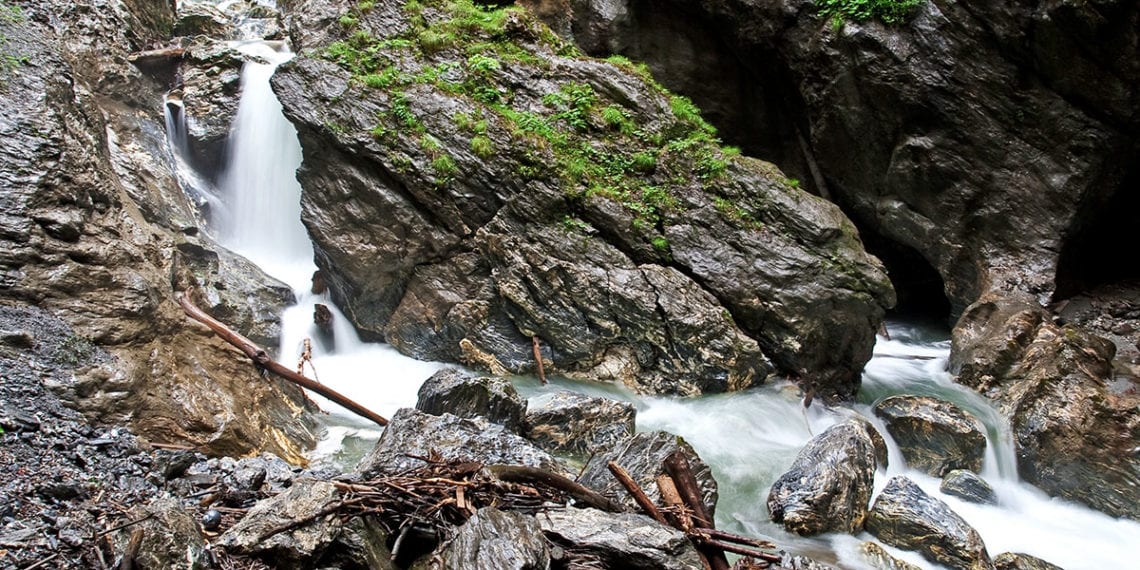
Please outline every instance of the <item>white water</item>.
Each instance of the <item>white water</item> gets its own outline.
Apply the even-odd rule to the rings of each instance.
[[[855,549],[869,535],[804,538],[790,535],[769,521],[765,504],[769,486],[789,466],[800,449],[814,435],[850,414],[865,414],[873,401],[893,393],[929,394],[952,400],[986,422],[990,443],[983,474],[999,494],[1000,506],[976,506],[939,493],[937,480],[908,469],[891,441],[891,467],[876,476],[878,490],[894,474],[907,474],[932,495],[944,500],[981,533],[992,555],[1007,551],[1030,553],[1071,570],[1131,567],[1140,541],[1140,524],[1114,519],[1082,507],[1049,498],[1017,480],[1008,428],[983,398],[953,384],[944,371],[948,342],[923,340],[917,333],[895,327],[896,341],[880,341],[864,376],[863,403],[844,410],[814,406],[805,414],[791,386],[775,385],[743,393],[688,399],[635,396],[613,387],[581,384],[555,378],[550,386],[540,386],[532,379],[518,379],[521,392],[535,398],[562,387],[629,400],[637,404],[639,430],[663,429],[682,435],[713,468],[721,489],[717,526],[748,534],[770,536],[785,548],[851,569],[870,569]],[[404,358],[389,347],[361,342],[327,298],[307,293],[312,266],[312,251],[299,220],[299,188],[293,176],[301,160],[295,136],[267,85],[270,73],[289,54],[256,52],[272,64],[248,63],[227,189],[233,196],[234,213],[230,244],[297,289],[300,302],[284,314],[281,360],[294,358],[304,338],[314,338],[317,355],[314,363],[320,381],[384,415],[414,404],[418,387],[440,365]],[[364,453],[380,432],[327,402],[320,402],[330,412],[328,437],[314,453],[314,460],[348,461]],[[335,313],[335,346],[320,344],[312,322],[313,303],[326,303]],[[924,568],[937,568],[916,555],[891,549],[895,555]],[[912,360],[890,357],[902,354],[931,355],[932,360]]]

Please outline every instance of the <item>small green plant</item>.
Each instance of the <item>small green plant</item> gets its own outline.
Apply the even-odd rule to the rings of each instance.
[[[425,54],[434,54],[450,47],[454,44],[455,38],[450,34],[432,29],[428,29],[420,33],[418,37],[418,44]]]
[[[654,237],[651,241],[651,245],[657,250],[663,252],[667,252],[669,249],[669,244],[667,238],[659,235]]]
[[[917,7],[925,3],[925,0],[816,0],[816,6],[822,16],[830,18],[832,24],[836,29],[841,28],[845,20],[861,22],[873,19],[877,19],[886,24],[899,24],[908,20],[914,13]]]
[[[483,159],[488,159],[495,155],[495,147],[492,141],[488,137],[481,135],[477,135],[471,139],[470,146],[473,153],[477,156]]]
[[[356,26],[359,20],[354,16],[349,14],[341,15],[338,21],[341,25],[346,28],[352,28]]]
[[[485,77],[496,71],[501,70],[501,65],[499,61],[493,57],[481,54],[475,54],[467,58],[467,67],[470,72],[477,75]]]
[[[450,178],[455,174],[458,168],[456,163],[450,156],[443,154],[431,160],[431,166],[436,173],[445,178]]]
[[[649,174],[655,171],[657,164],[657,158],[652,152],[642,151],[634,154],[632,159],[633,161],[632,165],[635,170],[644,174]]]
[[[356,7],[363,13],[367,13],[374,9],[375,5],[375,0],[362,0]]]
[[[8,52],[8,45],[9,40],[7,36],[0,32],[0,73],[6,73],[27,62],[27,58]],[[20,7],[13,5],[9,5],[5,0],[0,0],[0,25],[6,25],[15,24],[23,22],[25,17]]]
[[[795,178],[785,178],[783,181],[785,185],[786,185],[792,188],[800,188],[800,181]]]
[[[564,215],[561,221],[561,225],[566,232],[590,234],[595,230],[586,222],[578,218],[568,215]]]

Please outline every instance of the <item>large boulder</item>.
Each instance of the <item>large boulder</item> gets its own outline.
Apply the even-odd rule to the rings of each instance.
[[[1051,495],[1082,503],[1114,516],[1140,519],[1140,455],[1135,453],[1136,442],[1140,440],[1140,394],[1113,379],[1113,344],[1076,326],[1055,324],[1046,312],[1029,300],[993,296],[978,302],[965,313],[954,330],[951,367],[958,372],[958,380],[995,399],[1010,420],[1016,446],[1018,471],[1023,479]]]
[[[493,423],[497,423],[516,433],[521,433],[528,404],[522,399],[508,380],[496,377],[480,377],[452,368],[448,368],[435,373],[425,381],[419,390],[416,409],[429,414],[440,415],[447,413],[464,418],[482,417]]]
[[[899,395],[886,398],[874,406],[874,413],[882,419],[910,467],[940,477],[955,469],[965,469],[976,472],[981,472],[986,446],[986,437],[979,421],[971,415],[948,401],[924,396]]]
[[[607,468],[608,463],[612,461],[623,467],[645,492],[653,503],[662,505],[656,479],[659,475],[667,474],[664,465],[665,460],[675,452],[680,452],[688,462],[700,488],[704,505],[710,514],[714,513],[718,498],[717,483],[708,465],[704,463],[690,445],[680,437],[663,431],[637,433],[634,437],[622,442],[607,452],[593,456],[578,479],[580,483],[627,505],[631,510],[640,508]]]
[[[822,12],[837,5],[806,0],[673,0],[649,3],[626,0],[575,0],[571,3],[572,33],[587,52],[600,56],[618,53],[643,62],[664,85],[693,98],[736,145],[771,160],[818,191],[830,194],[877,244],[898,283],[931,282],[930,297],[948,297],[956,314],[989,289],[1014,289],[1045,297],[1079,275],[1074,268],[1112,274],[1097,265],[1135,265],[1137,253],[1112,246],[1128,240],[1129,214],[1136,210],[1137,141],[1140,134],[1140,68],[1121,56],[1139,41],[1140,6],[1126,0],[1108,0],[1096,3],[922,2],[892,25],[874,19],[832,18]]]
[[[788,531],[803,535],[812,535],[834,531],[853,533],[862,528],[870,500],[877,464],[875,446],[871,433],[875,429],[865,420],[853,419],[833,426],[811,440],[797,456],[790,469],[778,478],[769,492],[767,506],[773,522],[782,523]]]
[[[918,551],[927,559],[955,570],[992,570],[993,566],[980,535],[966,522],[943,502],[926,494],[915,484],[904,476],[893,477],[877,498],[866,520],[866,530],[885,543],[898,548]]]
[[[332,483],[308,479],[299,480],[288,490],[274,497],[258,503],[236,524],[225,532],[218,541],[219,545],[231,553],[257,556],[271,559],[277,568],[307,568],[318,559],[336,538],[342,526],[337,517],[317,517],[326,509],[340,500],[340,493]],[[299,521],[306,521],[294,528],[287,528],[290,524]]]
[[[425,464],[425,459],[433,457],[445,462],[464,461],[476,461],[487,465],[507,464],[537,467],[560,474],[569,471],[546,452],[500,425],[491,423],[482,417],[463,418],[447,413],[437,416],[406,408],[400,410],[394,415],[374,448],[359,463],[355,470],[363,477],[397,474]]]
[[[636,570],[696,570],[702,568],[701,559],[691,541],[680,532],[642,515],[627,513],[617,514],[591,509],[569,508],[549,511],[536,517],[540,528],[554,542],[575,551],[582,551],[595,555],[606,563],[608,567]]]
[[[155,501],[145,508],[145,513],[134,513],[134,519],[144,519],[137,525],[120,530],[115,535],[117,550],[123,549],[136,529],[143,529],[142,539],[134,562],[140,567],[179,570],[203,570],[211,567],[211,558],[195,517],[174,498],[163,498]]]
[[[592,397],[572,391],[561,390],[532,399],[526,417],[526,437],[551,453],[563,453],[583,457],[614,448],[621,442],[633,436],[635,429],[636,410],[632,404],[598,397]]]
[[[465,15],[415,4],[358,11],[337,3],[355,24],[349,26],[304,14],[317,3],[297,1],[290,11],[307,24],[292,28],[302,54],[277,72],[273,81],[288,118],[296,124],[306,156],[298,177],[304,187],[303,216],[335,298],[365,335],[385,339],[405,353],[421,358],[467,362],[496,371],[534,371],[533,340],[537,336],[556,371],[585,378],[622,381],[641,391],[693,394],[746,388],[780,371],[811,379],[820,395],[853,396],[885,307],[893,304],[893,293],[878,261],[864,252],[856,230],[836,207],[799,189],[770,164],[724,152],[689,103],[660,89],[627,63],[566,56],[572,49],[516,7],[487,12],[485,25],[448,33]],[[384,66],[367,54],[379,45],[388,46]]]
[[[479,510],[458,529],[450,542],[441,554],[444,570],[547,570],[550,566],[550,553],[539,522],[533,518],[518,513],[506,512],[490,507],[486,507]]]

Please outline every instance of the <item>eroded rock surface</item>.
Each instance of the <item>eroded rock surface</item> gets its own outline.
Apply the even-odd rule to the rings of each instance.
[[[874,440],[870,434],[875,429],[865,420],[853,419],[831,427],[811,440],[797,456],[791,468],[777,479],[769,492],[767,504],[772,521],[783,524],[788,531],[803,535],[813,535],[831,531],[854,533],[861,529],[868,509],[877,464]]]
[[[632,569],[659,570],[696,570],[702,568],[700,557],[691,542],[680,532],[672,528],[662,525],[643,515],[627,513],[615,514],[592,509],[569,508],[540,514],[535,517],[540,528],[555,543],[583,550],[596,555],[609,566]]]
[[[951,471],[945,475],[940,486],[940,492],[957,497],[969,502],[996,505],[998,501],[995,491],[984,479],[969,471],[959,469]]]
[[[416,409],[429,414],[440,415],[446,413],[465,418],[482,417],[493,423],[499,424],[516,433],[522,434],[527,405],[507,379],[492,377],[480,377],[452,368],[439,371],[428,378],[420,388]]]
[[[341,522],[334,517],[317,518],[310,523],[279,532],[273,532],[294,521],[313,519],[323,510],[340,499],[340,493],[331,482],[312,480],[298,480],[286,491],[270,499],[260,502],[220,538],[219,544],[230,552],[270,557],[283,567],[298,568],[309,567],[335,539],[340,530]]]
[[[980,535],[943,502],[926,494],[915,484],[904,476],[897,476],[891,479],[875,501],[866,519],[866,530],[885,543],[898,548],[918,551],[926,558],[952,569],[969,570],[992,570],[993,566]]]
[[[442,553],[443,567],[450,570],[547,570],[550,566],[550,554],[537,519],[517,513],[505,512],[486,506],[477,512],[457,530],[451,542]]]
[[[1026,554],[1006,552],[998,555],[994,560],[996,570],[1064,570],[1059,567],[1043,560]]]
[[[928,473],[936,477],[941,477],[954,469],[965,469],[975,472],[980,472],[986,449],[986,437],[978,420],[951,402],[931,397],[901,395],[887,398],[875,405],[874,413],[883,420],[889,432],[899,446],[908,466]]]
[[[579,477],[579,482],[626,505],[631,509],[639,509],[634,501],[607,468],[608,461],[616,462],[627,471],[655,504],[661,504],[660,495],[656,482],[657,476],[667,473],[664,467],[664,460],[676,451],[685,456],[699,485],[704,503],[710,514],[714,513],[718,497],[717,484],[710,469],[681,437],[661,431],[639,433],[607,452],[596,455],[591,459]]]
[[[565,453],[585,457],[595,453],[610,450],[634,435],[636,410],[632,404],[563,390],[533,399],[526,416],[526,437],[541,447],[553,453]]]

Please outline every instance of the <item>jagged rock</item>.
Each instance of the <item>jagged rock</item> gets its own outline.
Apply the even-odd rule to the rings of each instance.
[[[995,491],[984,479],[969,471],[957,469],[946,473],[940,486],[940,491],[946,494],[954,496],[973,503],[996,505],[998,501]]]
[[[631,438],[622,442],[607,452],[596,455],[589,461],[578,480],[582,484],[619,501],[633,509],[639,509],[626,490],[616,480],[607,467],[608,462],[614,461],[627,470],[632,478],[655,504],[661,504],[655,477],[665,473],[664,460],[676,451],[680,451],[686,458],[700,487],[703,501],[710,514],[714,513],[718,497],[717,484],[710,469],[683,438],[663,431],[637,433]]]
[[[183,2],[178,11],[178,18],[173,30],[175,35],[184,36],[192,36],[203,35],[223,39],[237,39],[232,36],[232,30],[229,19],[223,12],[213,5],[203,3]]]
[[[970,307],[954,329],[951,368],[958,372],[958,381],[996,400],[1011,424],[1015,442],[1019,476],[1051,495],[1076,501],[1115,516],[1140,520],[1140,455],[1135,453],[1136,441],[1140,441],[1140,392],[1113,389],[1113,344],[1078,327],[1053,323],[1046,312],[1027,299],[996,296],[987,298]]]
[[[811,440],[797,456],[790,469],[774,483],[768,495],[767,504],[772,521],[783,524],[788,531],[803,535],[812,535],[832,531],[855,533],[862,527],[867,511],[877,465],[875,446],[871,434],[875,429],[865,420],[853,419],[833,426]]]
[[[494,41],[508,41],[547,62],[535,68],[526,57],[471,70],[462,45],[407,51],[393,62],[409,78],[443,62],[454,62],[446,81],[480,90],[482,99],[501,98],[511,112],[417,79],[393,89],[352,77],[354,50],[367,50],[367,45],[334,44],[344,57],[324,58],[331,41],[344,38],[333,21],[303,14],[293,29],[303,52],[273,77],[287,116],[296,124],[307,159],[298,174],[304,188],[303,213],[332,292],[356,327],[420,358],[470,362],[511,371],[534,370],[530,341],[536,335],[550,352],[553,372],[626,383],[638,390],[687,394],[743,389],[780,370],[815,380],[821,395],[853,396],[863,363],[869,358],[875,326],[894,296],[878,262],[864,252],[854,227],[830,204],[795,188],[769,163],[730,156],[700,140],[707,131],[673,99],[639,77],[632,66],[557,55],[563,45],[524,14],[508,8]],[[377,7],[358,16],[358,27],[379,42],[411,34],[414,7]],[[615,170],[615,192],[588,191],[599,168]],[[582,105],[570,122],[559,116],[558,101],[573,91]],[[601,115],[608,108],[611,123],[622,116],[645,135],[640,139],[606,123]],[[429,28],[453,17],[445,9],[422,14]],[[296,2],[295,12],[322,9],[313,2]],[[566,173],[576,165],[590,167],[580,176]]]
[[[996,570],[1063,570],[1062,568],[1040,559],[1026,554],[1008,552],[1000,554],[994,559],[994,563]]]
[[[400,568],[395,562],[387,545],[388,536],[373,517],[354,517],[346,522],[334,542],[321,560],[321,565],[331,568],[351,568],[362,567],[371,570],[396,570]]]
[[[225,166],[226,143],[232,125],[236,117],[241,88],[241,69],[244,61],[242,55],[227,42],[198,39],[191,45],[181,67],[181,98],[185,115],[190,163],[212,180],[216,180]]]
[[[248,554],[271,559],[277,568],[306,568],[321,555],[336,538],[342,525],[336,517],[320,517],[306,524],[265,537],[264,536],[292,522],[313,517],[340,499],[340,492],[329,482],[307,479],[297,480],[287,491],[258,503],[236,524],[225,532],[217,542],[221,546],[234,554]]]
[[[874,411],[884,422],[910,467],[941,477],[953,469],[965,469],[976,472],[981,470],[986,448],[986,437],[978,420],[952,403],[932,397],[900,395],[885,399],[875,405]]]
[[[538,522],[535,518],[512,512],[506,512],[486,506],[478,511],[456,531],[455,536],[441,554],[444,569],[452,570],[547,570],[550,566],[550,553]]]
[[[464,418],[482,417],[493,423],[499,424],[516,433],[522,433],[528,403],[521,398],[508,380],[498,377],[478,377],[451,367],[435,373],[420,388],[416,409],[429,414],[440,415],[447,413]]]
[[[208,247],[188,241],[177,244],[178,257],[176,272],[183,267],[192,277],[196,295],[194,299],[197,306],[228,326],[271,352],[276,352],[281,332],[280,314],[296,302],[292,289],[284,283],[267,275],[253,263],[216,245]]]
[[[859,547],[860,552],[868,563],[879,570],[921,570],[919,567],[894,557],[881,546],[873,542],[862,542]]]
[[[144,534],[135,562],[140,568],[160,568],[172,570],[202,570],[212,567],[211,560],[206,544],[194,515],[171,497],[158,500],[147,506],[145,515],[150,516],[137,525],[118,531],[115,535],[116,551],[122,551],[135,528],[141,528]]]
[[[751,154],[768,158],[808,185],[830,193],[868,236],[882,236],[891,245],[878,247],[893,276],[905,282],[927,270],[934,283],[929,295],[949,297],[955,315],[989,289],[1017,289],[1042,297],[1067,280],[1087,277],[1064,267],[1067,258],[1103,274],[1103,265],[1136,265],[1135,250],[1104,257],[1115,243],[1127,242],[1128,212],[1135,211],[1136,146],[1140,130],[1140,68],[1113,55],[1137,46],[1140,8],[1133,2],[1027,4],[1003,2],[982,6],[924,1],[904,22],[846,21],[837,26],[821,25],[820,3],[809,0],[673,0],[649,3],[620,0],[574,0],[571,13],[573,34],[587,52],[601,56],[617,53],[645,63],[663,84],[693,98],[730,140]],[[1010,82],[1017,76],[1035,76],[1040,81]]]
[[[634,435],[636,410],[632,404],[563,390],[534,398],[526,416],[526,437],[551,453],[566,453],[583,456],[615,448],[620,442]]]
[[[904,476],[897,476],[892,478],[877,498],[868,515],[865,524],[865,529],[885,543],[898,548],[917,551],[930,560],[956,570],[992,570],[993,565],[979,534],[943,502],[927,495],[916,485]]]
[[[427,457],[437,454],[442,461],[476,461],[486,464],[511,464],[538,467],[560,474],[568,471],[552,457],[526,440],[483,418],[461,418],[448,413],[437,416],[406,408],[398,411],[392,418],[373,450],[361,460],[356,470],[363,477],[400,473],[414,467],[424,465],[424,461],[409,456]]]
[[[654,570],[696,570],[702,568],[701,560],[692,543],[680,532],[642,515],[629,513],[614,514],[592,509],[567,508],[539,514],[536,518],[543,532],[557,544],[595,554],[609,566],[619,568]]]

